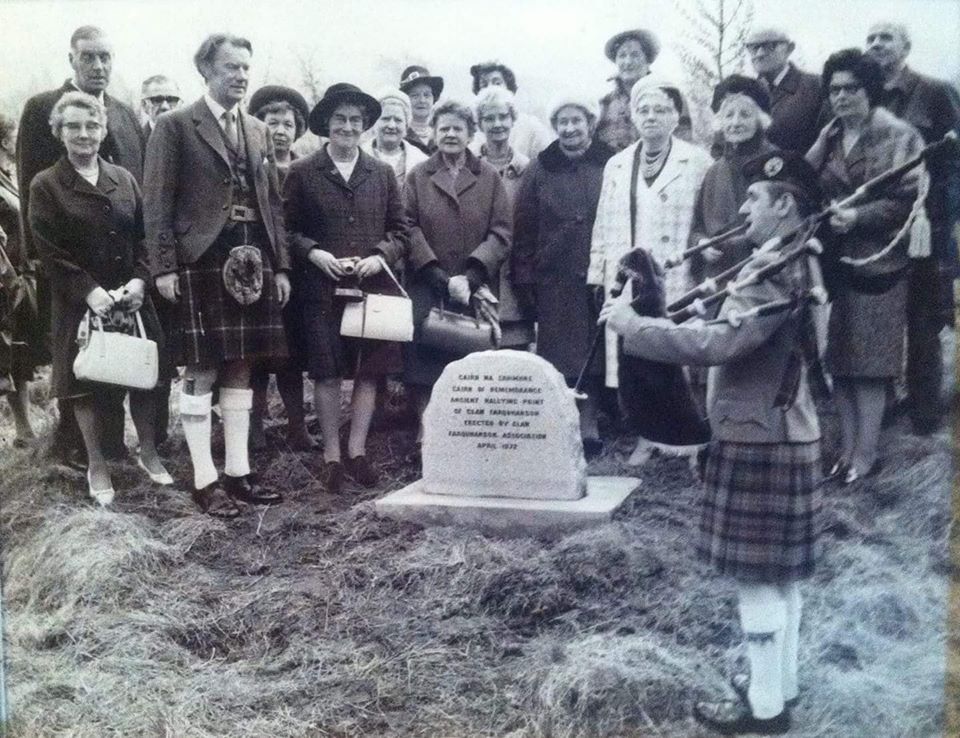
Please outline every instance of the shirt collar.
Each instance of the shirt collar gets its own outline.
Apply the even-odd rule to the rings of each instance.
[[[209,93],[204,93],[203,98],[214,117],[218,122],[222,121],[222,117],[225,112],[228,112],[228,110],[210,96]],[[239,105],[235,104],[232,108],[228,109],[232,111],[237,111]]]
[[[909,74],[908,69],[906,64],[903,64],[888,81],[885,82],[884,87],[886,90],[901,89],[905,89],[906,85],[906,78]]]
[[[95,97],[102,103],[100,104],[105,104],[105,94],[102,89]],[[75,78],[70,78],[70,84],[78,91],[84,92],[79,86]]]
[[[776,76],[772,81],[771,87],[779,87],[785,77],[789,71],[791,67],[790,61],[786,63],[784,67]]]

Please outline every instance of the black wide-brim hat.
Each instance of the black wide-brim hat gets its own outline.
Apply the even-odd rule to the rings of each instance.
[[[381,113],[381,106],[375,98],[364,92],[357,86],[347,83],[337,83],[327,88],[323,97],[310,112],[308,121],[310,130],[320,136],[329,136],[329,120],[337,106],[345,103],[358,105],[364,110],[365,116],[364,130],[370,129],[379,118]]]
[[[264,107],[272,103],[282,101],[287,102],[302,115],[304,122],[308,119],[310,112],[309,106],[303,95],[291,88],[279,85],[267,85],[256,90],[250,99],[248,106],[248,113],[255,116]]]
[[[629,39],[635,39],[640,43],[646,57],[648,65],[654,62],[660,51],[660,43],[656,35],[649,30],[637,28],[624,31],[615,35],[608,40],[605,45],[605,55],[611,61],[615,61],[616,54],[617,50],[622,43]]]
[[[738,74],[731,74],[720,82],[715,88],[711,104],[711,108],[715,113],[719,111],[720,106],[727,95],[742,94],[752,99],[764,113],[771,114],[771,104],[768,92],[757,79]]]
[[[406,68],[403,72],[400,80],[399,87],[404,93],[409,93],[410,88],[416,84],[425,83],[430,87],[435,100],[439,99],[444,86],[444,81],[442,77],[435,76],[431,76],[427,68],[418,65],[414,65]]]

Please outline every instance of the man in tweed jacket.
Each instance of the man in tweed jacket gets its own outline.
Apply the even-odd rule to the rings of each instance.
[[[144,204],[146,244],[157,289],[165,299],[178,305],[180,364],[187,366],[180,401],[181,419],[194,470],[194,500],[205,513],[232,518],[240,510],[233,502],[262,505],[280,501],[280,495],[259,487],[251,473],[248,454],[249,415],[252,404],[250,368],[253,362],[287,353],[281,310],[290,295],[290,264],[271,138],[262,122],[243,112],[239,103],[246,93],[252,47],[248,40],[226,34],[213,34],[203,42],[194,59],[208,90],[196,103],[161,115],[149,140],[145,165]],[[212,386],[217,381],[225,445],[224,477],[221,483],[212,459],[210,442]]]
[[[751,184],[740,212],[747,217],[747,237],[757,246],[775,237],[785,237],[786,244],[758,256],[736,278],[746,282],[723,303],[718,321],[677,324],[666,318],[639,317],[630,305],[630,292],[606,303],[599,318],[624,339],[624,352],[650,360],[711,367],[708,382],[708,409],[713,435],[704,477],[706,488],[700,526],[699,556],[737,582],[741,624],[746,637],[751,674],[735,676],[733,685],[744,701],[698,702],[694,711],[699,720],[724,733],[780,734],[789,729],[789,706],[797,697],[797,653],[800,613],[799,580],[812,574],[817,556],[815,519],[820,507],[820,430],[806,375],[806,363],[797,350],[804,331],[811,327],[806,300],[811,287],[820,285],[819,268],[807,254],[800,230],[805,216],[819,203],[816,174],[800,155],[775,150],[749,162],[744,169]],[[749,273],[798,248],[803,254],[769,277],[750,285]],[[758,317],[743,317],[746,311],[768,303],[796,298],[789,308]]]

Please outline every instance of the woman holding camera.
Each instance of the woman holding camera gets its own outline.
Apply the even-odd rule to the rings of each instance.
[[[380,117],[381,104],[352,84],[340,83],[330,86],[309,116],[309,130],[330,140],[323,148],[292,163],[284,185],[285,220],[302,279],[308,374],[315,382],[315,408],[321,425],[327,489],[332,494],[340,493],[345,472],[364,487],[373,487],[379,479],[366,457],[366,442],[376,402],[377,381],[382,376],[401,369],[399,345],[389,342],[340,337],[340,324],[347,297],[340,295],[360,287],[370,292],[387,293],[396,289],[384,265],[393,265],[406,256],[409,236],[393,168],[359,149],[361,135]],[[342,461],[339,434],[341,379],[354,378],[346,459]]]

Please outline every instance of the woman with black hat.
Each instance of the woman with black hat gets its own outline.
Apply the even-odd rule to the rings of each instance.
[[[303,397],[304,384],[303,377],[305,349],[303,342],[302,306],[300,300],[303,285],[296,282],[292,283],[291,298],[282,311],[288,346],[288,357],[268,366],[256,367],[251,374],[251,388],[254,392],[250,426],[250,447],[255,450],[266,448],[263,421],[268,412],[267,393],[270,372],[275,372],[277,387],[287,414],[287,442],[292,450],[304,451],[316,448],[316,443],[307,433],[304,414]],[[272,137],[279,181],[282,186],[292,161],[298,157],[290,147],[305,131],[309,108],[303,96],[292,88],[276,85],[259,88],[251,98],[247,111],[264,122]]]
[[[345,303],[336,296],[336,288],[351,280],[370,292],[387,293],[395,288],[384,266],[399,262],[408,251],[408,230],[393,168],[359,149],[361,134],[372,126],[382,112],[378,101],[352,84],[340,83],[330,86],[308,117],[310,130],[330,140],[322,149],[292,164],[284,186],[284,212],[292,248],[299,258],[296,268],[302,278],[308,373],[315,382],[315,406],[323,433],[324,466],[328,492],[339,493],[345,472],[364,487],[373,487],[379,478],[366,457],[366,442],[375,406],[378,379],[400,369],[400,353],[397,343],[341,337],[340,325]],[[350,377],[354,379],[346,460],[341,461],[339,426],[341,379]]]
[[[711,106],[715,115],[714,126],[722,136],[723,148],[721,156],[707,171],[702,182],[695,210],[690,242],[695,243],[702,238],[714,236],[743,222],[739,209],[745,197],[747,185],[743,172],[743,165],[752,158],[776,149],[766,138],[765,133],[771,122],[769,95],[756,79],[734,74],[719,83],[715,89]],[[709,248],[691,259],[691,271],[695,282],[720,273],[749,255],[751,246],[744,237],[728,239],[722,246]]]
[[[443,77],[431,76],[426,67],[415,65],[408,67],[403,71],[399,85],[401,91],[410,97],[412,115],[408,128],[406,140],[430,155],[437,150],[430,121],[433,106],[441,95],[444,85]]]

